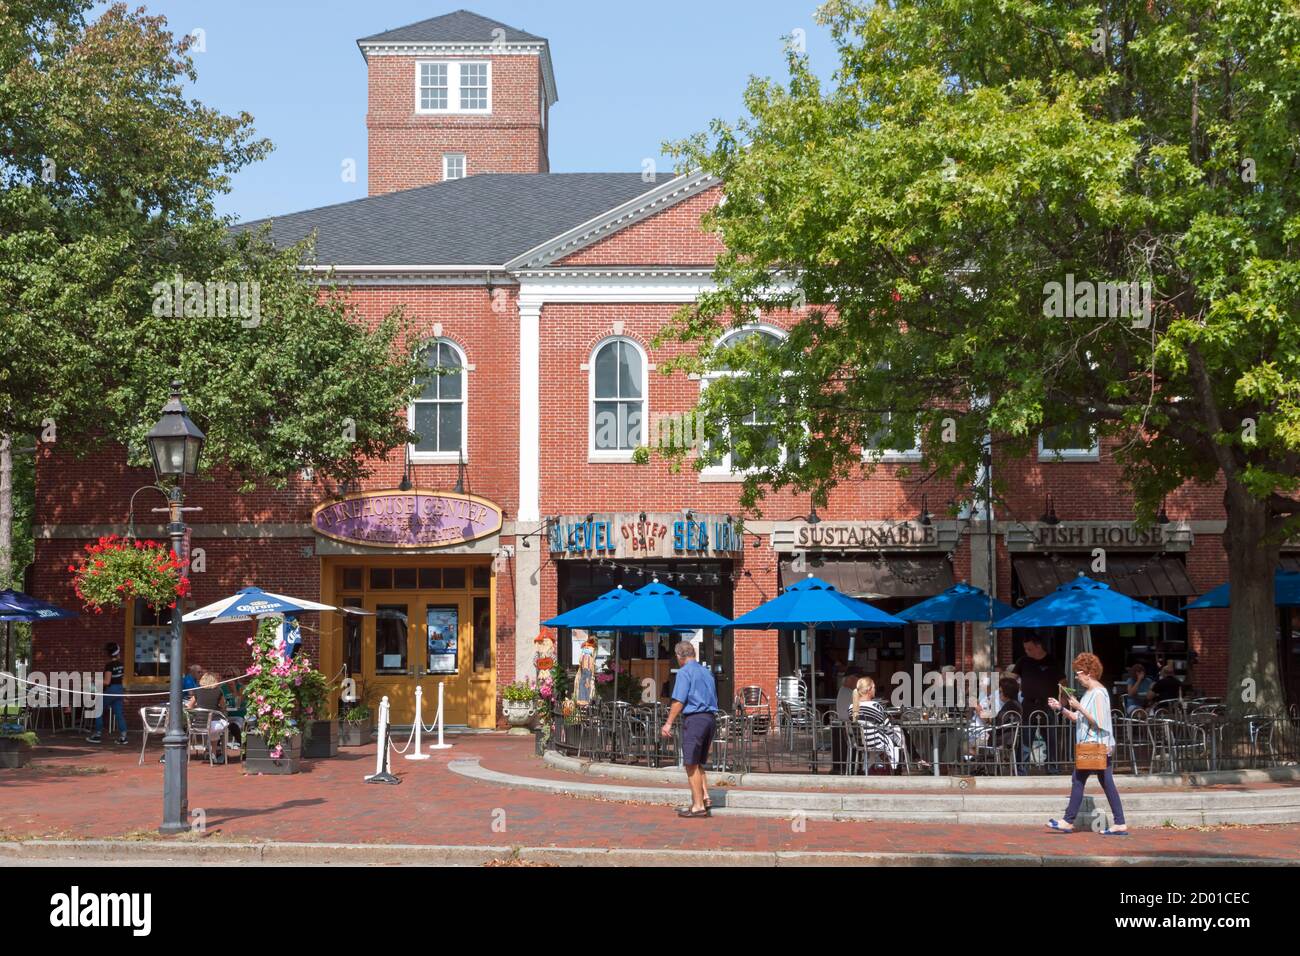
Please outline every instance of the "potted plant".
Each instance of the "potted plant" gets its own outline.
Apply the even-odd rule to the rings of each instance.
[[[339,745],[345,747],[366,746],[371,740],[373,729],[373,722],[371,709],[364,702],[358,702],[351,705],[342,715],[339,726]]]
[[[327,717],[327,705],[332,689],[324,675],[315,669],[302,675],[297,687],[298,704],[304,730],[302,756],[310,758],[327,758],[337,756],[339,745],[339,720]]]
[[[252,661],[247,672],[250,679],[245,689],[246,715],[244,742],[244,773],[299,773],[302,753],[303,720],[312,719],[320,713],[319,708],[328,693],[328,685],[306,656],[285,658],[282,642],[278,640],[281,624],[278,618],[267,618],[260,621],[255,635],[247,640],[252,650]]]
[[[19,723],[0,726],[0,768],[18,769],[29,763],[31,749],[39,744],[39,740],[34,732],[24,731]]]
[[[503,713],[511,728],[508,733],[512,735],[525,735],[531,732],[529,727],[536,712],[539,695],[531,680],[523,680],[511,684],[503,690]]]

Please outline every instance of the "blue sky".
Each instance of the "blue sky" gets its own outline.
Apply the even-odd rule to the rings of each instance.
[[[366,195],[366,70],[355,39],[462,8],[550,39],[559,97],[551,116],[552,171],[640,171],[643,158],[655,157],[661,170],[671,169],[671,161],[661,156],[661,143],[705,129],[713,117],[736,119],[742,112],[742,92],[750,75],[784,77],[783,36],[802,28],[813,64],[824,78],[833,72],[836,58],[829,34],[813,22],[816,0],[729,0],[653,5],[622,0],[411,0],[228,0],[202,4],[189,0],[129,0],[167,18],[175,33],[205,30],[206,51],[193,54],[199,77],[192,94],[228,114],[246,110],[254,116],[258,133],[274,142],[275,151],[264,161],[240,173],[218,210],[245,220],[341,202]],[[357,182],[342,182],[341,163],[349,157],[357,161]]]

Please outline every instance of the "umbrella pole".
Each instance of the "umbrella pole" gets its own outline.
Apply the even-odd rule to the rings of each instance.
[[[818,725],[816,687],[816,668],[817,664],[816,625],[808,625],[808,636],[810,644],[810,697],[812,720],[810,731],[812,743],[812,771],[815,775],[818,771]]]

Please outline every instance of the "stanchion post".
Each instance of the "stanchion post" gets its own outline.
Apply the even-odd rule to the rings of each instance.
[[[438,740],[436,744],[430,745],[429,750],[435,750],[450,749],[453,745],[444,742],[444,719],[443,715],[444,711],[444,684],[439,681],[438,688],[438,707],[436,717],[436,721]]]
[[[378,740],[378,749],[376,759],[376,773],[365,777],[365,782],[370,783],[400,784],[400,779],[393,775],[388,768],[388,732],[389,710],[390,706],[388,697],[384,696],[381,701],[380,708]]]
[[[419,761],[429,759],[429,755],[422,752],[422,687],[417,684],[415,691],[415,710],[414,745],[411,753],[405,754],[405,759]]]

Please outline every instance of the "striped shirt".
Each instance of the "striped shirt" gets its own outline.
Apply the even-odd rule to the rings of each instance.
[[[1080,702],[1079,714],[1076,720],[1076,743],[1103,743],[1111,750],[1114,745],[1114,738],[1109,700],[1105,690],[1101,688],[1093,688],[1085,693]],[[1083,711],[1091,716],[1096,726],[1083,716]]]

